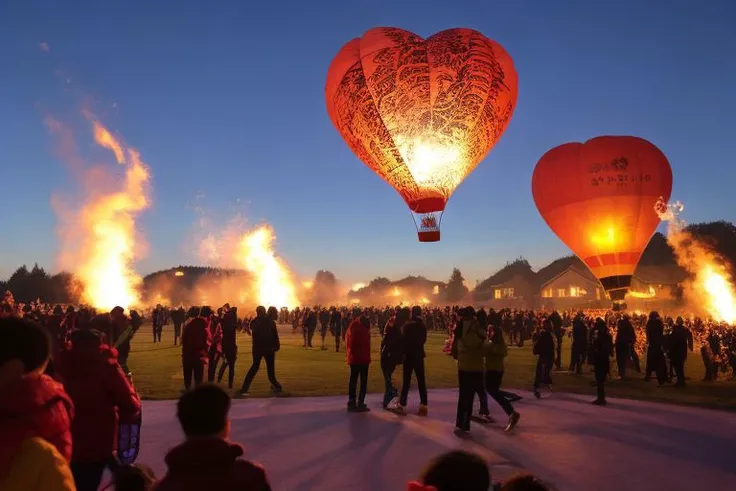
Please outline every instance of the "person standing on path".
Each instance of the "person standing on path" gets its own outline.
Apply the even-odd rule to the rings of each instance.
[[[599,317],[595,322],[595,333],[593,341],[593,362],[595,378],[597,390],[597,398],[592,403],[596,405],[606,405],[604,384],[610,371],[610,358],[613,354],[613,340],[605,321]]]
[[[480,326],[475,317],[475,313],[473,307],[467,307],[461,311],[461,317],[456,333],[457,339],[457,362],[459,391],[458,398],[455,431],[469,432],[475,394],[485,390],[483,386],[484,358],[484,348],[486,340],[486,333]]]
[[[427,338],[427,332],[426,327],[421,317],[422,313],[421,307],[416,306],[411,309],[411,320],[405,324],[402,329],[404,353],[403,362],[403,377],[401,395],[397,410],[405,414],[412,374],[416,375],[420,399],[420,404],[418,412],[419,416],[426,416],[428,412],[428,402],[424,363],[425,353],[424,348]],[[406,315],[403,311],[401,315]]]
[[[370,321],[365,312],[354,311],[353,320],[347,329],[346,336],[347,363],[350,368],[349,388],[348,392],[349,396],[347,407],[349,412],[366,412],[370,410],[365,403],[367,388],[368,371],[371,360],[370,352],[371,348]],[[356,396],[358,379],[360,379],[360,393]]]
[[[268,378],[272,386],[272,390],[276,393],[282,392],[282,387],[276,378],[275,371],[275,354],[280,348],[280,341],[276,324],[273,320],[267,313],[265,307],[259,306],[256,310],[256,317],[251,323],[252,349],[253,363],[247,373],[240,391],[241,396],[248,395],[250,386],[260,367],[261,361],[265,359]]]

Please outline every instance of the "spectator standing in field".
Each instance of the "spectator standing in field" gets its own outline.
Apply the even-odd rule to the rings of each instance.
[[[203,317],[200,317],[200,309],[190,309],[190,316],[193,317],[185,326],[182,333],[181,345],[182,347],[182,364],[183,370],[185,391],[191,388],[193,379],[195,387],[203,382],[204,376],[204,371],[208,361],[210,344],[210,333],[207,320]]]
[[[181,336],[182,325],[183,325],[186,319],[186,313],[183,307],[181,306],[176,309],[171,311],[171,318],[174,325],[174,345],[176,346]]]

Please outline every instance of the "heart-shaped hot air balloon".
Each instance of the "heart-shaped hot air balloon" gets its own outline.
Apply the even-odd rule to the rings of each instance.
[[[517,75],[511,58],[500,45],[474,30],[462,28],[442,31],[425,40],[413,33],[398,28],[378,27],[345,44],[330,65],[325,89],[327,109],[332,121],[353,152],[371,169],[398,191],[413,213],[421,242],[439,241],[441,215],[450,196],[497,142],[510,120],[517,98]]]
[[[599,280],[614,302],[622,302],[630,286],[632,276],[644,250],[660,222],[655,206],[659,200],[669,201],[672,187],[672,172],[669,162],[660,149],[646,140],[631,136],[601,136],[582,143],[567,143],[549,150],[537,163],[532,179],[532,191],[537,208],[548,225],[569,248],[581,258]]]

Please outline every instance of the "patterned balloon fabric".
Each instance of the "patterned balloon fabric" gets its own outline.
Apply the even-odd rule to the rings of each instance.
[[[351,149],[366,165],[397,190],[414,213],[423,214],[442,211],[447,201],[457,187],[475,168],[499,139],[508,124],[517,100],[517,76],[511,57],[499,44],[470,29],[452,29],[440,32],[425,40],[413,33],[395,28],[375,28],[346,44],[331,63],[326,84],[326,99],[328,112],[334,124]]]

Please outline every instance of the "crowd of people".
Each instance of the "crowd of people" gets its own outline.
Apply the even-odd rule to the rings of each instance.
[[[282,391],[282,384],[276,379],[275,360],[280,347],[278,324],[289,324],[302,331],[305,349],[310,349],[318,328],[325,350],[327,333],[332,334],[337,352],[344,346],[348,367],[348,412],[370,411],[365,401],[373,335],[380,335],[380,368],[385,382],[382,408],[404,415],[412,382],[415,378],[420,400],[417,415],[428,415],[428,399],[425,369],[427,331],[447,332],[446,350],[457,362],[459,392],[455,425],[458,434],[468,433],[472,419],[489,420],[488,396],[508,415],[507,431],[519,423],[520,415],[513,407],[514,395],[501,389],[508,349],[531,342],[537,363],[532,392],[539,397],[539,388],[552,383],[553,370],[566,368],[580,375],[586,365],[591,366],[597,386],[596,405],[605,405],[605,380],[610,377],[612,358],[620,378],[626,380],[632,371],[641,372],[640,359],[644,357],[644,379],[655,375],[659,384],[685,385],[685,364],[689,352],[700,351],[707,382],[736,373],[736,338],[733,327],[707,320],[605,311],[559,312],[475,309],[471,307],[322,308],[284,309],[257,307],[254,317],[239,318],[237,308],[226,304],[216,310],[206,306],[168,309],[160,305],[142,314],[117,307],[104,314],[87,307],[16,303],[8,291],[0,306],[0,424],[0,489],[98,489],[106,469],[113,471],[118,489],[201,489],[197,483],[222,483],[216,489],[270,489],[264,469],[243,459],[243,448],[228,440],[230,395],[212,381],[221,382],[227,371],[227,386],[234,387],[238,332],[243,331],[251,336],[253,361],[238,392],[245,396],[263,361],[274,393]],[[120,460],[120,427],[140,424],[141,406],[127,363],[132,338],[150,315],[154,342],[161,342],[161,330],[170,323],[174,325],[174,343],[181,345],[184,388],[176,412],[186,439],[166,455],[167,474],[158,481],[145,467],[131,467]],[[490,475],[485,464],[475,456],[455,452],[439,457],[409,489],[490,489]],[[540,481],[527,475],[505,483],[502,489],[547,489]],[[562,345],[566,336],[571,342],[570,363],[563,367]],[[394,373],[400,368],[401,387],[394,385]],[[206,477],[217,468],[221,470],[217,477]],[[473,411],[477,395],[479,411]]]

